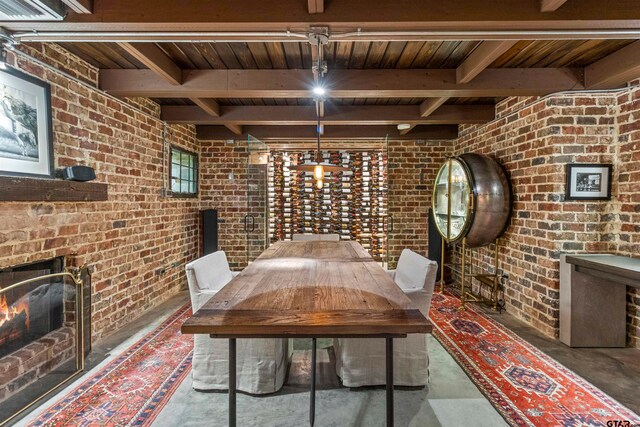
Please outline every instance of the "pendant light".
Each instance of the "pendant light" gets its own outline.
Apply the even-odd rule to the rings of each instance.
[[[313,176],[316,181],[316,188],[322,189],[325,178],[325,173],[330,173],[346,171],[349,169],[347,168],[330,163],[322,161],[321,143],[320,136],[321,133],[320,118],[318,115],[317,122],[317,138],[316,161],[307,162],[297,165],[292,165],[289,169],[293,170],[313,173]]]
[[[328,37],[323,34],[311,34],[309,40],[311,44],[317,46],[317,65],[314,66],[314,70],[315,85],[313,89],[315,96],[317,120],[317,124],[316,128],[317,134],[317,141],[316,158],[315,162],[309,162],[289,167],[292,170],[307,172],[312,172],[315,180],[316,188],[322,189],[325,179],[325,173],[329,173],[347,171],[347,168],[335,165],[327,162],[323,162],[321,150],[321,119],[320,114],[321,108],[320,103],[324,102],[323,96],[326,94],[326,90],[322,82],[322,78],[327,71],[326,66],[323,62],[323,47],[328,41]]]

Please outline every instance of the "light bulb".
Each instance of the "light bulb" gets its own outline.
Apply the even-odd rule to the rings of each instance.
[[[313,88],[313,93],[316,95],[320,96],[325,95],[326,91],[326,89],[321,86],[316,86],[314,87]]]
[[[324,169],[322,165],[315,165],[313,173],[314,173],[314,177],[317,181],[318,180],[322,181],[324,177]]]
[[[322,189],[323,187],[323,181],[322,179],[318,179],[316,182],[316,185],[317,189]]]

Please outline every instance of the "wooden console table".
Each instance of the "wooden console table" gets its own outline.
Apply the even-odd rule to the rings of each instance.
[[[626,286],[640,288],[640,259],[606,254],[562,254],[560,261],[560,341],[572,347],[626,347]]]

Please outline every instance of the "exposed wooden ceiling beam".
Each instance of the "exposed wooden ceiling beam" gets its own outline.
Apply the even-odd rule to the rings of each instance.
[[[590,65],[585,68],[585,82],[588,89],[599,89],[619,87],[630,81],[640,78],[640,41],[637,41]]]
[[[214,8],[208,1],[192,1],[187,8],[183,2],[172,0],[94,0],[93,14],[71,14],[62,22],[7,22],[2,24],[12,31],[50,30],[55,31],[183,31],[308,31],[310,26],[327,25],[333,32],[354,31],[353,39],[360,37],[355,34],[359,27],[363,31],[409,30],[493,31],[498,30],[530,31],[581,30],[637,28],[640,12],[636,0],[619,0],[608,2],[605,9],[601,0],[584,0],[569,2],[554,13],[554,20],[541,13],[539,0],[493,0],[489,8],[486,2],[469,0],[450,2],[439,0],[407,1],[388,0],[374,1],[369,0],[335,1],[321,14],[308,15],[308,3],[298,0],[279,0],[276,8],[273,2],[261,0],[243,0],[240,8],[237,0],[216,0]],[[472,35],[476,41],[485,38]],[[531,33],[532,38],[542,36]],[[549,36],[557,39],[558,34]]]
[[[430,116],[432,113],[440,108],[449,97],[438,97],[436,98],[429,98],[422,102],[420,106],[420,116],[424,118]]]
[[[496,97],[542,95],[558,91],[583,89],[581,69],[553,68],[532,69],[487,69],[466,85],[456,83],[456,69],[420,70],[416,69],[334,70],[328,72],[326,80],[329,98],[418,97]],[[182,70],[182,85],[172,85],[148,70],[100,70],[100,88],[116,96],[134,96],[164,98],[254,98],[258,97],[283,98],[312,98],[312,74],[307,70]]]
[[[567,2],[567,0],[540,0],[540,8],[541,12],[553,12],[560,8],[563,4]]]
[[[210,116],[215,117],[220,117],[220,109],[219,105],[216,101],[212,99],[196,98],[191,98],[191,101],[195,103],[199,108],[205,112]]]
[[[153,43],[120,43],[120,46],[149,68],[151,70],[170,84],[179,86],[182,82],[182,70],[174,63],[172,59]],[[189,98],[200,108],[210,115],[215,117],[219,116],[219,107],[216,101],[212,99],[202,99],[195,97]]]
[[[166,54],[153,43],[120,43],[121,47],[154,72],[173,85],[180,85],[182,82],[182,71]]]
[[[324,11],[324,0],[308,0],[308,13],[311,14],[316,14],[323,13]]]
[[[423,139],[432,140],[455,139],[458,134],[457,125],[422,125],[415,128],[410,135],[400,136],[395,126],[325,126],[323,140],[338,139],[375,139],[388,137],[392,139]],[[262,140],[312,140],[317,139],[316,126],[244,126],[241,137],[253,136]],[[215,140],[236,139],[240,137],[223,126],[197,126],[197,138],[201,140]]]
[[[478,45],[470,55],[460,64],[456,70],[456,80],[458,84],[468,83],[489,66],[496,59],[514,45],[516,41],[484,41]],[[422,117],[427,117],[439,108],[449,97],[428,98],[420,105],[420,112]],[[399,132],[404,135],[410,132],[413,128],[410,128]]]
[[[514,41],[486,41],[479,44],[467,58],[460,64],[456,70],[457,83],[468,83],[514,45],[517,43]]]
[[[333,106],[327,107],[322,123],[326,125],[393,125],[399,123],[406,123],[414,125],[423,124],[463,124],[484,123],[493,119],[495,109],[493,105],[446,105],[439,108],[427,118],[421,117],[419,105],[399,105],[385,106],[371,105],[349,106]],[[164,105],[162,109],[162,120],[172,123],[181,124],[195,124],[222,125],[226,124],[247,125],[312,125],[316,123],[316,112],[315,106],[224,106],[220,107],[220,117],[213,117],[196,106],[178,106]]]
[[[243,133],[243,127],[240,125],[227,123],[223,126],[234,134],[237,135],[242,135]]]
[[[83,14],[91,14],[93,10],[93,0],[62,0],[64,4],[76,13]]]

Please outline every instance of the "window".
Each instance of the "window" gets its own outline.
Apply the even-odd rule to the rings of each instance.
[[[171,150],[171,191],[174,196],[193,197],[197,196],[197,182],[198,180],[197,155],[186,151],[172,145]]]

